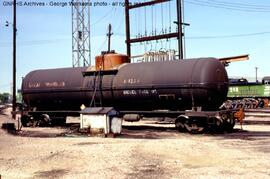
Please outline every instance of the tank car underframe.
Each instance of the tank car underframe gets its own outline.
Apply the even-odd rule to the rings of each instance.
[[[119,111],[119,117],[124,118],[125,115],[139,115],[139,118],[147,117],[151,118],[162,117],[168,117],[174,119],[176,129],[182,132],[199,133],[207,131],[217,132],[221,132],[225,131],[230,132],[232,131],[236,121],[234,114],[239,110],[235,109],[233,110],[207,111],[196,111],[192,110],[188,111],[168,111],[164,110],[148,111]],[[81,111],[23,111],[21,120],[23,127],[34,126],[48,126],[52,125],[56,123],[61,124],[65,123],[65,118],[68,116],[79,116]],[[51,120],[56,119],[58,120]]]
[[[64,125],[66,122],[66,117],[71,116],[76,117],[80,115],[80,111],[21,111],[21,122],[22,126],[26,127],[37,126],[43,127],[59,125]]]
[[[233,129],[237,119],[236,119],[234,115],[238,110],[239,109],[235,109],[233,110],[208,111],[196,111],[192,110],[184,111],[166,111],[162,110],[158,111],[120,111],[120,115],[124,116],[126,114],[137,114],[141,116],[141,118],[144,117],[148,117],[152,118],[159,117],[167,117],[175,119],[175,128],[181,132],[200,133],[207,131],[214,132],[231,132]]]

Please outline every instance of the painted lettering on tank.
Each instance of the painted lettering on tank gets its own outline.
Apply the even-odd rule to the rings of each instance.
[[[156,89],[152,89],[154,90],[151,90],[152,95],[153,94],[157,94],[158,93]]]
[[[127,95],[132,96],[134,95],[135,97],[137,94],[136,90],[123,90],[123,95]]]
[[[137,90],[137,93],[140,95],[149,95],[150,93],[150,91],[146,89],[142,90]]]
[[[147,90],[141,90],[141,94],[146,95],[150,94],[149,93],[149,91]]]
[[[150,90],[145,89],[143,90],[123,90],[123,95],[128,96],[145,95],[156,94],[157,94],[157,90],[156,89]]]
[[[36,82],[32,83],[29,83],[28,86],[30,88],[39,88],[40,87],[40,83]]]
[[[65,87],[66,86],[65,82],[45,82],[45,86],[48,87]]]
[[[124,79],[123,82],[125,84],[139,84],[140,82],[140,80],[135,78],[127,78],[129,79]]]

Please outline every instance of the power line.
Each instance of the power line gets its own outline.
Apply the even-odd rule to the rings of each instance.
[[[270,5],[265,5],[251,4],[239,3],[235,2],[231,3],[233,2],[228,2],[216,0],[210,0],[212,1],[209,0],[207,1],[213,2],[225,4],[236,5],[236,6],[251,7],[262,8],[266,8],[266,7],[270,8]]]
[[[124,22],[124,14],[125,16],[124,8],[122,12],[120,12],[121,17],[120,15],[120,17],[119,19],[118,17],[119,21],[118,23],[120,23],[116,25],[116,30],[114,31],[119,32],[121,31],[121,28]]]
[[[213,0],[209,1],[211,0],[191,0],[193,1],[201,3],[204,3],[216,5],[225,7],[238,8],[252,10],[269,10],[269,5],[268,7],[266,6],[255,6],[244,4],[234,3],[219,1]]]
[[[209,39],[226,38],[237,38],[251,36],[257,36],[266,35],[270,34],[270,31],[267,31],[263,32],[259,32],[243,34],[237,34],[227,35],[223,35],[205,36],[195,36],[185,37],[188,39]],[[29,41],[25,41],[19,42],[19,46],[31,46],[40,45],[51,44],[63,42],[71,39],[55,39],[53,40],[43,40]],[[11,45],[13,43],[0,43],[0,47],[6,47]],[[121,33],[115,33],[116,36],[125,36],[125,34]],[[103,42],[104,43],[105,43],[107,39]],[[101,36],[97,34],[96,36]],[[94,35],[93,37],[95,37]]]
[[[213,1],[192,0],[186,0],[185,2],[196,5],[209,7],[220,8],[230,10],[240,11],[249,12],[270,12],[270,7],[267,8],[267,6],[263,7],[251,7],[236,5],[236,4]]]
[[[99,48],[98,48],[97,52],[103,51],[102,50],[105,46],[106,42],[108,41],[108,37],[106,37]]]
[[[20,46],[29,46],[42,45],[49,44],[60,43],[64,41],[71,40],[67,38],[65,39],[60,39],[44,40],[39,40],[27,41],[23,41],[16,43]],[[10,42],[2,42],[1,44],[0,42],[0,47],[7,47],[13,44]]]
[[[226,4],[217,3],[210,1],[212,2],[207,1],[193,0],[185,0],[186,3],[195,5],[200,6],[216,8],[231,10],[237,11],[248,12],[252,12],[265,13],[270,12],[270,7],[268,8],[263,8],[265,9],[259,8],[255,8],[239,6]]]
[[[267,31],[263,32],[258,32],[242,34],[223,35],[203,36],[195,36],[185,37],[188,39],[209,39],[226,38],[237,38],[251,36],[257,36],[266,35],[270,34],[270,31]],[[40,45],[49,44],[58,43],[62,41],[66,41],[70,39],[54,39],[52,40],[41,40],[29,41],[25,41],[19,42],[20,47],[21,46],[25,46]],[[0,43],[0,47],[6,47],[11,45],[13,43],[5,42],[7,43],[3,42],[5,43]],[[125,36],[125,34],[121,33],[115,33],[116,36]],[[105,43],[107,39],[106,38],[104,43],[103,41],[103,45]],[[101,36],[97,34],[96,36]],[[100,48],[102,48],[101,46]]]
[[[90,28],[91,27],[101,22],[102,22],[103,19],[110,15],[113,11],[114,7],[113,7],[105,14],[103,14],[105,15],[101,17],[92,24],[90,24]]]
[[[220,38],[238,38],[250,36],[255,36],[266,35],[270,34],[270,31],[267,31],[263,32],[257,32],[253,33],[239,34],[225,35],[221,35],[205,36],[195,36],[185,37],[188,39],[212,39],[217,38],[215,39]],[[114,34],[120,36],[125,36],[125,34],[117,33]]]
[[[270,32],[257,32],[259,33],[255,33],[241,34],[228,35],[212,36],[200,36],[188,37],[185,38],[189,39],[216,39],[220,38],[218,39],[223,38],[238,38],[243,37],[254,36],[263,35],[270,34]]]

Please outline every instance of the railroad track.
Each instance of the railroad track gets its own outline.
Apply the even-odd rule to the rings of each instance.
[[[12,106],[10,105],[0,105],[0,112]]]
[[[263,108],[261,109],[245,109],[244,112],[245,110],[245,115],[248,116],[263,117],[270,117],[270,108]]]

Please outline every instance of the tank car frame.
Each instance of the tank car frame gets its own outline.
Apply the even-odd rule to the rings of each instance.
[[[136,122],[144,118],[158,118],[162,117],[167,118],[172,118],[175,124],[176,129],[180,132],[201,133],[206,131],[215,132],[231,132],[235,125],[236,121],[240,121],[244,119],[244,114],[239,109],[235,109],[214,111],[201,111],[200,107],[191,110],[181,111],[155,110],[156,111],[118,111],[119,117],[126,121],[131,122]],[[43,111],[23,110],[21,120],[23,127],[38,126],[47,126],[62,125],[66,122],[66,118],[71,116],[76,117],[80,115],[80,111]],[[241,115],[239,116],[239,110]]]

